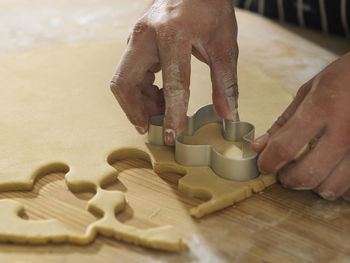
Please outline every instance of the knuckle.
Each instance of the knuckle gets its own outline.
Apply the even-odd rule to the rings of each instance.
[[[232,77],[227,76],[225,79],[225,77],[221,79],[222,83],[221,82],[222,88],[217,88],[213,90],[213,95],[216,96],[220,96],[236,98],[239,96],[239,91],[237,83]],[[218,85],[217,83],[216,85]]]
[[[312,106],[318,110],[324,113],[334,113],[337,111],[338,107],[344,96],[339,91],[339,84],[336,80],[335,82],[333,77],[328,74],[320,74],[313,81],[311,90],[312,92]]]
[[[114,81],[110,81],[110,91],[111,89],[112,93],[117,94],[119,91],[118,87]]]
[[[277,120],[275,121],[274,125],[279,126],[277,127],[281,127],[287,122],[287,118],[283,115],[280,115],[282,116],[279,116]]]
[[[239,51],[238,46],[236,42],[234,42],[228,46],[226,43],[224,48],[222,47],[222,43],[219,43],[213,44],[211,54],[210,54],[212,62],[217,63],[224,63],[227,65],[236,65],[237,60]]]
[[[119,96],[123,93],[122,90],[121,86],[117,83],[113,81],[111,81],[110,84],[110,89],[112,93],[116,96],[121,97]]]
[[[227,97],[238,97],[239,93],[239,91],[237,81],[237,76],[235,71],[230,67],[227,68],[222,69],[224,70],[215,70],[217,71],[213,74],[216,74],[216,76],[213,80],[213,84],[216,88],[212,91],[215,92],[215,95],[223,95]]]
[[[172,44],[177,39],[179,30],[178,29],[174,22],[170,20],[168,20],[164,22],[158,24],[156,28],[158,38],[161,43],[166,44]]]
[[[226,51],[214,52],[211,57],[211,60],[215,63],[223,63],[227,64],[232,63],[232,61],[236,58],[236,54],[234,54],[234,52],[230,50],[231,51]]]
[[[223,84],[224,90],[227,95],[238,95],[238,85],[236,80],[232,74],[228,73],[226,73],[223,78]]]
[[[112,80],[110,82],[110,88],[113,93],[117,95],[121,93],[124,85],[123,84],[125,81],[125,77],[123,77],[120,73],[116,73],[112,78]]]
[[[322,73],[317,75],[313,81],[313,83],[312,84],[323,89],[329,89],[330,86],[332,86],[337,83],[335,81],[334,83],[334,78],[331,77],[329,73],[323,72]]]
[[[138,20],[140,21],[137,21],[132,30],[132,32],[129,38],[128,39],[129,42],[131,39],[135,40],[137,39],[147,31],[148,27],[149,27],[147,22],[143,20]]]
[[[236,82],[234,81],[232,81],[229,85],[228,84],[224,90],[225,90],[225,95],[228,97],[238,97],[239,95],[238,86]]]

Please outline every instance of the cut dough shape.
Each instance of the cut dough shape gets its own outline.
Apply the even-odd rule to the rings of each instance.
[[[130,226],[121,223],[115,219],[115,213],[122,211],[125,205],[125,198],[124,193],[117,191],[109,191],[99,188],[97,193],[88,203],[88,210],[103,214],[102,218],[91,224],[86,230],[85,234],[80,235],[75,232],[70,231],[59,221],[54,219],[44,220],[24,220],[17,215],[25,209],[18,201],[5,199],[0,201],[0,241],[10,241],[18,243],[41,244],[46,243],[51,241],[56,243],[65,242],[71,242],[77,244],[87,244],[93,241],[97,233],[107,236],[111,236],[117,239],[138,245],[142,245],[148,247],[172,251],[177,251],[186,248],[187,244],[174,230],[172,226],[165,226],[143,230]]]
[[[124,202],[124,193],[117,191],[109,193],[101,189],[101,185],[116,178],[118,172],[109,165],[117,160],[132,157],[150,160],[156,172],[175,172],[185,175],[179,181],[179,191],[198,197],[210,197],[212,198],[189,211],[193,216],[198,217],[222,209],[248,197],[254,192],[260,191],[277,180],[274,175],[265,175],[248,182],[233,182],[218,177],[207,167],[182,167],[175,162],[173,148],[149,145],[146,140],[146,136],[140,136],[128,121],[109,90],[109,80],[124,48],[121,43],[92,43],[79,46],[55,48],[12,57],[0,59],[0,78],[2,89],[0,100],[0,190],[31,190],[36,176],[51,172],[65,172],[67,185],[71,191],[81,191],[95,189],[96,195],[89,203],[91,209],[104,211],[104,217],[89,226],[84,236],[78,236],[66,230],[58,221],[50,220],[31,222],[20,219],[16,213],[23,208],[19,203],[9,200],[1,200],[0,240],[7,240],[30,243],[51,241],[55,242],[68,241],[78,243],[87,243],[95,236],[96,232],[129,242],[155,248],[169,250],[179,250],[185,247],[185,241],[169,226],[145,230],[140,230],[123,224],[111,217],[112,210],[122,207]],[[240,63],[239,69],[240,87],[240,115],[242,120],[254,123],[257,135],[261,134],[269,127],[290,101],[291,97],[279,84],[270,79],[253,67]],[[211,87],[208,69],[201,62],[193,61],[190,105],[188,114],[192,115],[193,111],[203,105],[211,102]],[[41,233],[39,228],[51,228],[53,225],[55,230]]]

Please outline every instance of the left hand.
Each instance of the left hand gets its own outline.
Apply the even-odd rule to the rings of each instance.
[[[331,64],[300,88],[294,100],[266,134],[256,139],[252,146],[254,150],[260,153],[258,164],[261,173],[278,173],[281,183],[286,187],[299,190],[312,189],[325,199],[334,200],[341,196],[350,201],[350,52]],[[298,161],[293,160],[298,153],[315,135],[321,135],[316,145]]]

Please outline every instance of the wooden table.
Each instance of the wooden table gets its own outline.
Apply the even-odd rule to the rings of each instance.
[[[278,183],[244,201],[224,210],[197,220],[189,216],[187,210],[202,201],[187,197],[179,193],[176,186],[180,175],[172,174],[155,174],[150,168],[150,164],[141,160],[134,159],[116,162],[115,167],[120,172],[119,180],[106,187],[110,189],[117,189],[125,192],[129,202],[127,209],[116,217],[123,222],[143,228],[172,223],[182,235],[190,241],[190,250],[179,253],[167,253],[142,248],[98,236],[95,242],[87,246],[78,246],[69,244],[30,246],[7,244],[0,244],[0,262],[346,262],[350,261],[350,203],[340,200],[333,202],[324,201],[310,191],[294,191],[283,189]],[[281,81],[293,92],[301,84],[339,55],[350,49],[347,41],[332,37],[328,37],[305,30],[296,31],[312,40],[297,36],[295,27],[287,27],[239,10],[237,13],[239,24],[240,59],[256,64],[268,75]],[[32,192],[10,192],[0,193],[0,198],[11,198],[22,201],[27,211],[22,217],[30,219],[56,218],[77,231],[83,231],[96,217],[86,210],[87,201],[92,197],[93,193],[74,194],[66,190],[63,174],[49,174],[38,179]],[[54,45],[87,41],[84,37],[70,41],[60,35],[54,35],[52,42],[48,43],[42,40],[35,41],[24,48],[16,47],[3,55]],[[133,20],[128,15],[130,21],[120,26],[104,24],[94,32],[90,40],[106,40],[115,27],[121,33],[114,38],[125,37]],[[62,0],[53,2],[45,1],[46,5],[64,3],[58,9],[76,10],[86,2],[77,1],[74,6],[67,1]],[[105,0],[100,2],[117,8],[128,6],[128,1],[111,1]],[[16,1],[16,3],[5,7],[23,9],[25,1]],[[143,8],[137,8],[131,14],[136,17]],[[2,21],[0,16],[0,23],[11,26],[11,21]],[[141,7],[146,5],[145,1],[137,0]],[[314,39],[324,47],[313,43]],[[32,1],[44,5],[43,1]],[[331,49],[324,49],[328,45],[332,45]]]

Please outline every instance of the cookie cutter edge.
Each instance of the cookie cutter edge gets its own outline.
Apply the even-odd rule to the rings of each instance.
[[[252,124],[247,122],[233,121],[223,119],[217,115],[212,104],[208,104],[198,109],[192,116],[188,116],[186,120],[186,129],[175,139],[175,161],[181,165],[188,166],[208,166],[219,176],[226,179],[236,181],[247,181],[256,178],[259,174],[257,166],[257,154],[251,148],[251,144],[254,139],[255,128]],[[210,123],[219,123],[222,122],[222,135],[225,140],[237,142],[242,142],[242,150],[243,156],[240,158],[233,158],[225,156],[216,151],[212,145],[190,145],[183,142],[184,136],[193,136],[196,131],[203,126]],[[158,115],[150,118],[149,124],[148,137],[149,143],[153,145],[164,146],[163,131],[163,115]]]

